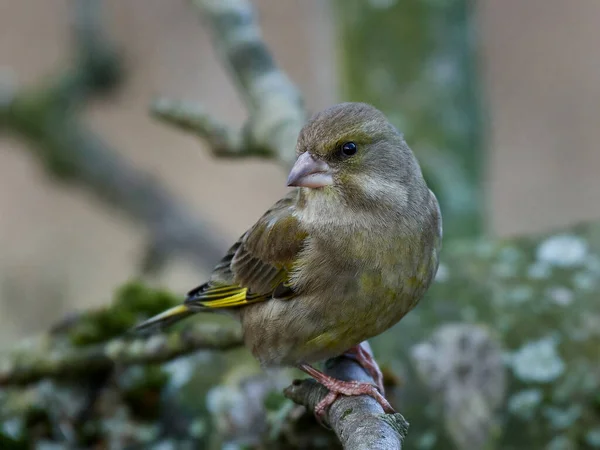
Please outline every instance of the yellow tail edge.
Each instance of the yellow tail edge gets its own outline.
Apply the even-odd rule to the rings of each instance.
[[[186,304],[182,304],[171,308],[137,325],[131,330],[133,333],[137,333],[149,331],[155,331],[162,330],[187,317],[196,313],[190,309]]]

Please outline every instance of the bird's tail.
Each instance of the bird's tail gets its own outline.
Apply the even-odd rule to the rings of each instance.
[[[132,329],[132,333],[147,333],[162,330],[196,313],[197,311],[192,310],[188,305],[182,304],[171,308],[155,316],[136,326]]]

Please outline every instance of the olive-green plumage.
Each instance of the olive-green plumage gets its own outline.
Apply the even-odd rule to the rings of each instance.
[[[295,188],[268,211],[239,240],[216,267],[209,282],[190,292],[185,304],[143,323],[140,328],[174,321],[198,311],[227,310],[241,320],[246,344],[263,365],[295,365],[314,362],[338,355],[365,340],[381,333],[396,323],[415,306],[429,286],[436,272],[441,244],[441,216],[436,198],[427,187],[416,159],[400,134],[377,109],[363,103],[342,103],[314,115],[300,132],[297,145],[298,160],[287,181]]]

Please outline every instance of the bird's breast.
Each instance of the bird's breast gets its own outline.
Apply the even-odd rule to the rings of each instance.
[[[437,244],[429,237],[417,232],[412,235],[397,229],[384,227],[339,229],[333,226],[321,233],[310,233],[290,275],[291,285],[297,296],[289,300],[270,300],[245,309],[243,321],[246,340],[255,355],[265,365],[291,365],[303,362],[313,362],[338,355],[365,340],[380,334],[395,324],[414,307],[429,285],[437,264]]]

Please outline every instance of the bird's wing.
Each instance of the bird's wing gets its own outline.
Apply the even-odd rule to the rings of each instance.
[[[289,298],[294,295],[287,284],[289,271],[290,271],[307,235],[294,215],[294,207],[298,193],[294,191],[280,200],[259,219],[256,224],[235,243],[214,270],[210,281],[189,292],[185,305],[209,308],[224,308],[237,307],[274,298]]]

